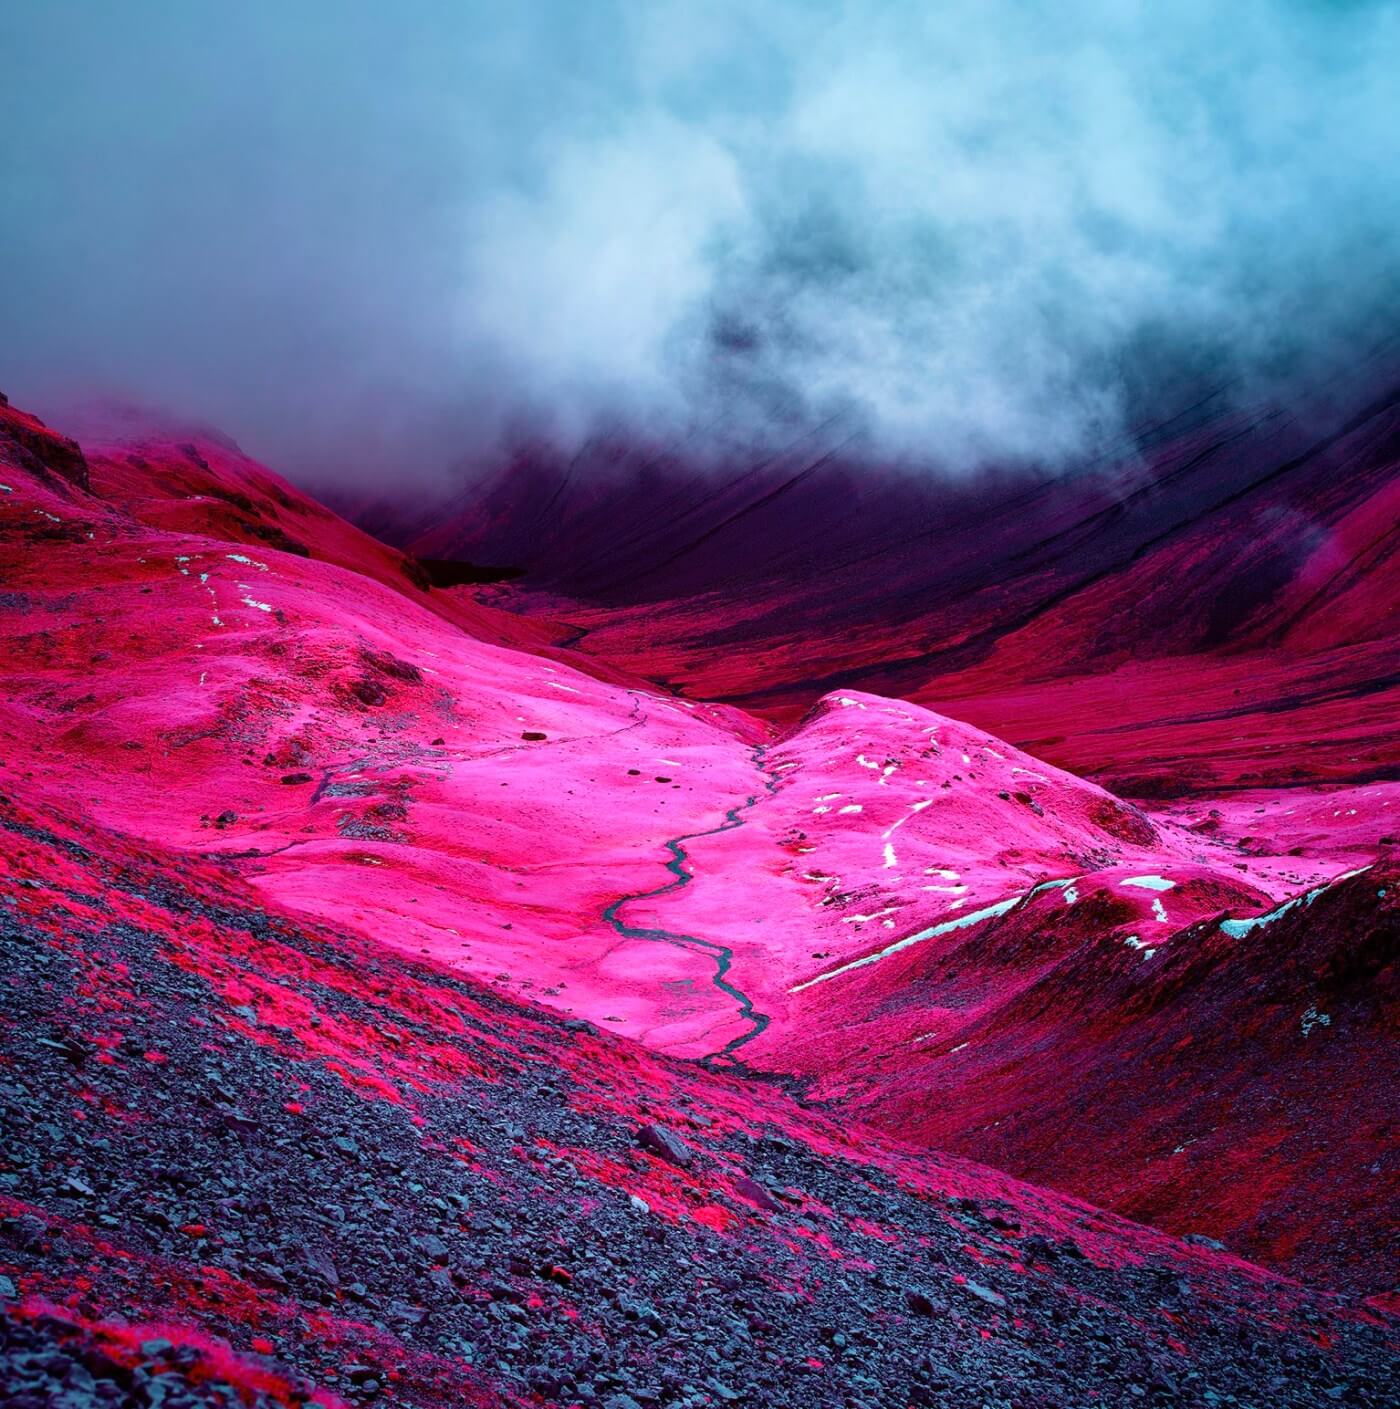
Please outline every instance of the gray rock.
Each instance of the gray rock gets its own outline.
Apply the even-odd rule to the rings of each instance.
[[[637,1134],[637,1144],[654,1155],[682,1168],[688,1167],[692,1161],[692,1152],[679,1137],[667,1127],[653,1122],[642,1127]]]

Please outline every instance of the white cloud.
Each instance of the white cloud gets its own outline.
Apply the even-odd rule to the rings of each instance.
[[[55,1],[0,12],[0,48],[13,58],[0,106],[11,167],[0,222],[8,337],[0,373],[16,396],[43,379],[106,378],[216,420],[284,464],[394,470],[490,448],[505,425],[542,425],[566,440],[623,419],[664,435],[703,427],[758,441],[838,417],[871,453],[961,467],[1022,458],[1069,466],[1123,428],[1181,368],[1274,389],[1283,375],[1353,352],[1393,308],[1399,279],[1400,7],[1361,0],[1175,0],[970,0],[938,5],[867,0],[564,0],[519,8],[467,3],[426,9],[409,25],[384,6],[259,0],[233,8]]]

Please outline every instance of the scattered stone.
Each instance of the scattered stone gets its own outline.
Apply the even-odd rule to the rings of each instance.
[[[971,1280],[966,1280],[963,1284],[964,1289],[973,1296],[991,1305],[1002,1306],[1006,1305],[1006,1298],[999,1293],[981,1284]]]
[[[1197,1233],[1188,1233],[1182,1236],[1182,1241],[1188,1244],[1222,1252],[1227,1251],[1226,1244],[1212,1237]]]
[[[637,1143],[644,1149],[670,1163],[683,1168],[690,1166],[693,1157],[690,1148],[669,1128],[659,1124],[652,1123],[642,1126],[637,1133]]]
[[[767,1189],[745,1174],[740,1174],[734,1178],[732,1185],[734,1192],[747,1202],[766,1212],[777,1212],[780,1206]]]
[[[433,1234],[417,1235],[413,1240],[413,1244],[416,1249],[434,1262],[439,1263],[446,1262],[450,1252],[447,1244],[439,1237]]]

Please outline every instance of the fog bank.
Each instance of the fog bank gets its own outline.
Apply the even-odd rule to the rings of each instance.
[[[288,472],[385,491],[525,430],[572,443],[610,426],[713,448],[781,440],[828,422],[861,452],[961,471],[991,462],[1071,466],[1175,395],[1167,387],[1230,384],[1246,395],[1285,393],[1291,376],[1318,377],[1383,331],[1400,291],[1400,4],[1291,1],[966,0],[946,5],[811,0],[405,3],[21,0],[0,9],[2,151],[0,155],[0,383],[17,401],[107,390],[209,419]]]

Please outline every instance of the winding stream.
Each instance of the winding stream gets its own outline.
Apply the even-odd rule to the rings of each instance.
[[[622,938],[662,943],[711,958],[715,967],[711,980],[713,986],[734,1002],[740,1015],[750,1028],[700,1060],[705,1065],[734,1061],[737,1050],[761,1034],[769,1026],[769,1016],[756,1010],[751,997],[729,979],[733,957],[731,948],[715,941],[663,929],[629,925],[621,917],[621,910],[634,901],[658,898],[684,888],[694,879],[686,864],[689,858],[685,846],[687,842],[735,829],[744,824],[743,814],[755,806],[762,795],[750,795],[744,803],[727,811],[723,822],[716,827],[675,837],[663,843],[671,858],[664,865],[674,879],[658,887],[621,896],[606,907],[601,918]],[[765,745],[754,748],[754,765],[764,777],[764,792],[775,795],[779,784],[764,768]]]

